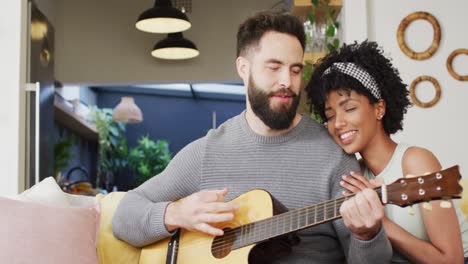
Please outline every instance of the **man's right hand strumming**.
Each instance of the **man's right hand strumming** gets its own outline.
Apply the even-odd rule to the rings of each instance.
[[[176,229],[181,228],[192,231],[198,231],[217,236],[222,236],[224,231],[211,225],[214,223],[218,223],[230,221],[234,218],[234,211],[239,207],[232,203],[225,202],[225,197],[228,192],[227,188],[219,190],[200,191],[175,202],[170,203],[167,207],[164,220],[167,231],[172,231]]]

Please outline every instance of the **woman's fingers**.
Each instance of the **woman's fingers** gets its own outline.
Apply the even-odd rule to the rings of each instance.
[[[373,188],[372,184],[370,183],[368,178],[365,177],[360,174],[353,171],[351,171],[350,174],[353,178],[359,182],[360,186],[365,186],[365,187],[361,189],[368,188]]]
[[[349,183],[345,177],[347,176],[343,176],[343,180],[339,182],[341,183],[340,184],[343,188],[352,193],[355,193],[361,191],[361,188],[357,187],[354,185]]]

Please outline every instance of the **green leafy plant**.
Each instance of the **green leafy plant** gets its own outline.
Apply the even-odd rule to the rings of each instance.
[[[74,143],[75,139],[73,136],[69,136],[61,139],[55,143],[54,148],[54,177],[58,177],[59,172],[63,169],[67,167],[72,157],[71,149]],[[58,178],[57,181],[59,180]]]
[[[129,167],[135,170],[138,176],[135,179],[135,185],[137,186],[141,184],[147,180],[163,171],[171,160],[172,156],[169,150],[169,143],[165,140],[160,140],[154,141],[149,138],[149,136],[143,136],[139,138],[139,139],[136,147],[131,149],[128,157],[128,161]]]
[[[96,126],[99,136],[98,169],[97,173],[96,186],[101,187],[103,179],[106,188],[110,190],[112,182],[116,176],[120,174],[127,166],[128,149],[125,134],[126,129],[124,122],[116,122],[112,120],[112,109],[100,109],[94,106],[91,110],[92,119]]]

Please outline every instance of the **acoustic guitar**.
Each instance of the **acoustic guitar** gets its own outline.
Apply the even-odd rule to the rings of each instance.
[[[284,207],[267,192],[263,190],[252,190],[237,197],[233,201],[239,205],[232,221],[221,224],[217,226],[224,230],[224,235],[216,237],[199,232],[180,230],[178,234],[170,238],[159,241],[143,248],[140,257],[140,264],[159,263],[173,264],[198,263],[208,264],[213,263],[269,263],[273,259],[290,252],[291,246],[298,242],[298,237],[292,234],[297,231],[331,221],[340,218],[339,210],[342,203],[351,196],[337,198],[302,208],[286,211]],[[375,189],[383,204],[392,204],[404,207],[418,203],[442,199],[446,200],[460,198],[462,188],[459,182],[461,178],[458,166],[453,167],[426,175],[409,178],[401,178],[390,184]],[[440,203],[448,204],[444,201]]]

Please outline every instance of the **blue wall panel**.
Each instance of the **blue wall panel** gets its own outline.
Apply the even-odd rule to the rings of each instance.
[[[131,92],[132,87],[129,87],[130,92],[123,92],[122,89],[117,90],[107,89],[97,89],[98,108],[113,108],[119,103],[122,96],[132,96],[142,112],[144,119],[143,123],[127,125],[127,139],[129,147],[134,147],[139,137],[145,135],[149,135],[153,140],[162,139],[168,140],[171,152],[175,154],[181,149],[189,143],[205,135],[212,126],[212,112],[216,111],[217,126],[228,119],[242,112],[245,108],[245,99],[239,98],[235,100],[230,100],[199,98],[194,98],[190,96],[169,96],[148,93],[144,94]]]

